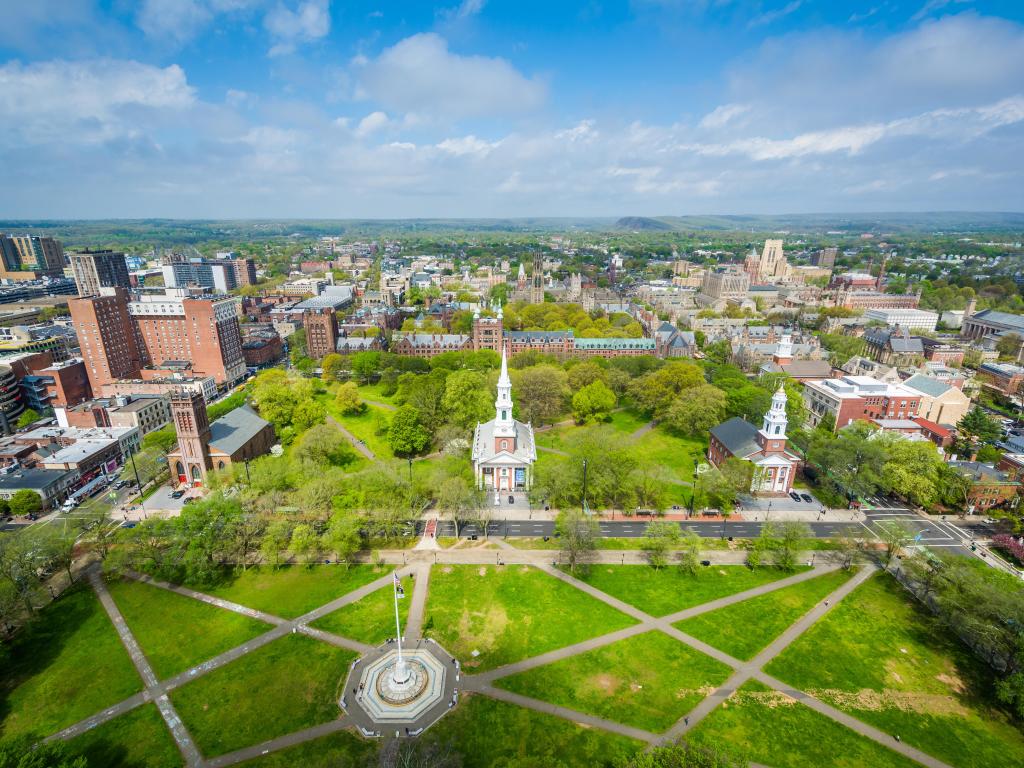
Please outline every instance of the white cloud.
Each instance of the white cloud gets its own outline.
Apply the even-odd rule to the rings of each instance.
[[[353,62],[357,71],[358,95],[376,102],[395,112],[412,112],[453,120],[466,117],[497,116],[527,112],[537,108],[545,101],[546,87],[539,80],[525,77],[504,59],[479,56],[462,56],[449,51],[447,42],[437,34],[427,33],[412,36],[385,50],[375,59]]]
[[[750,112],[751,106],[747,104],[740,104],[732,103],[718,106],[711,112],[704,116],[700,122],[700,127],[710,129],[716,129],[721,128],[743,114]]]
[[[100,140],[134,131],[138,110],[181,110],[192,106],[195,100],[194,90],[188,85],[184,71],[177,64],[161,68],[133,61],[101,59],[86,62],[52,61],[24,65],[16,61],[0,66],[0,112],[8,118],[6,134],[20,133],[23,141],[32,143],[49,141],[62,137],[72,137],[82,140]]]
[[[501,142],[490,142],[480,139],[473,135],[469,135],[461,138],[448,138],[438,143],[437,148],[449,154],[456,156],[469,156],[484,157],[501,144]]]
[[[387,128],[391,125],[391,121],[386,113],[379,111],[375,111],[362,119],[359,123],[355,132],[357,136],[364,137]]]
[[[683,148],[707,155],[743,154],[756,161],[789,159],[812,155],[844,152],[850,155],[859,154],[872,145],[887,139],[912,137],[972,140],[998,128],[1024,121],[1024,97],[1016,96],[977,108],[942,109],[887,122],[848,126],[822,131],[805,132],[788,139],[773,139],[762,137],[750,137],[721,144],[687,144]]]
[[[304,0],[292,9],[280,2],[264,17],[264,26],[276,42],[270,50],[272,56],[285,54],[293,52],[298,44],[313,41],[324,37],[329,33],[331,24],[329,0]]]
[[[463,0],[458,6],[441,10],[438,15],[444,19],[450,21],[460,21],[478,15],[483,9],[486,4],[486,0]]]
[[[767,40],[756,55],[733,67],[728,77],[730,101],[751,105],[758,122],[786,131],[826,127],[831,123],[856,119],[889,119],[893,114],[930,110],[954,104],[983,104],[1017,93],[1024,78],[1024,26],[1005,19],[985,17],[970,12],[926,22],[898,34],[875,40],[859,32],[817,30],[807,34],[788,35]]]
[[[189,40],[210,24],[217,14],[241,11],[262,4],[264,0],[144,0],[139,5],[136,14],[136,23],[148,37],[168,39],[181,43]]]

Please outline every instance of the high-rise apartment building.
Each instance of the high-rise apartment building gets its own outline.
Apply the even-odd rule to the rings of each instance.
[[[77,335],[90,384],[93,391],[98,392],[102,386],[119,379],[138,378],[142,362],[133,321],[128,310],[128,296],[124,288],[101,288],[98,295],[69,299],[69,306],[73,326]]]
[[[303,323],[306,333],[307,355],[311,358],[319,360],[326,355],[337,351],[338,328],[336,315],[333,309],[329,308],[306,310],[303,315]]]
[[[257,279],[255,264],[254,260],[250,258],[236,258],[228,261],[234,269],[235,281],[238,287],[257,284]]]
[[[127,292],[120,288],[101,288],[98,296],[81,297],[69,301],[73,324],[80,342],[82,354],[93,391],[100,392],[103,386],[120,379],[140,378],[143,367],[162,368],[175,363],[187,363],[194,377],[212,377],[219,386],[230,385],[244,376],[245,368],[239,324],[234,299],[201,296],[192,297],[182,290],[169,290],[165,295],[147,295],[136,301],[129,301]]]
[[[193,296],[183,289],[169,289],[162,295],[142,295],[139,300],[130,302],[128,309],[134,321],[144,365],[161,366],[169,362],[189,361],[194,376],[212,376],[219,386],[229,385],[242,378],[246,371],[235,299],[229,297]]]
[[[51,237],[29,235],[12,237],[20,258],[22,270],[37,272],[39,276],[62,277],[65,264],[64,250],[61,242]]]
[[[101,288],[121,287],[126,289],[130,287],[130,280],[124,253],[111,250],[86,250],[72,253],[70,259],[79,296],[99,295]]]
[[[60,242],[49,237],[31,236],[13,236],[0,233],[0,278],[16,281],[34,280],[43,276],[58,278],[62,276],[65,262],[63,248]]]

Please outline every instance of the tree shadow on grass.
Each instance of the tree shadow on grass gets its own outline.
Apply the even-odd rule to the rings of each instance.
[[[9,644],[10,652],[0,672],[0,723],[4,722],[12,713],[10,697],[19,686],[38,675],[43,674],[58,657],[65,646],[74,636],[82,624],[96,611],[103,610],[87,585],[79,583],[66,591],[56,600],[43,608],[33,620],[17,632]]]

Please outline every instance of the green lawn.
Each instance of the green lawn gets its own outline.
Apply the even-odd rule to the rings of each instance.
[[[343,607],[314,622],[312,626],[355,640],[375,645],[395,636],[396,629],[394,612],[393,587],[389,584],[356,602]],[[406,626],[408,612],[412,599],[414,581],[410,576],[402,579],[406,597],[399,601],[402,627]]]
[[[211,587],[199,587],[205,593],[285,618],[295,618],[350,592],[386,574],[369,565],[354,565],[346,567],[338,565],[296,565],[277,568],[254,568],[233,574],[227,581]]]
[[[635,623],[631,618],[563,582],[529,566],[497,566],[454,565],[433,568],[424,625],[427,635],[434,637],[470,671],[487,670],[619,629]]]
[[[694,460],[703,461],[706,450],[706,442],[678,436],[667,431],[666,427],[660,426],[644,434],[636,443],[638,453],[671,470],[680,481],[692,482],[694,474]],[[689,498],[689,488],[686,492],[687,502]]]
[[[363,440],[368,448],[379,458],[392,459],[394,455],[388,443],[386,434],[387,426],[390,422],[392,412],[379,407],[366,404],[363,412],[358,414],[343,415],[335,404],[335,397],[336,387],[331,386],[326,393],[316,398],[323,401],[327,408],[329,414],[333,417],[358,439]],[[376,434],[383,424],[384,434]]]
[[[585,728],[565,720],[483,697],[463,694],[458,706],[428,730],[422,738],[444,744],[451,743],[463,759],[463,768],[491,768],[495,766],[521,766],[525,768],[609,768],[641,749],[644,745],[628,738],[596,729]]]
[[[45,736],[77,722],[142,690],[142,682],[107,615],[92,590],[84,585],[69,591],[42,611],[41,616],[16,637],[10,650],[10,660],[0,666],[0,737],[30,733]]]
[[[171,699],[203,754],[209,757],[219,755],[337,718],[341,713],[338,703],[344,678],[355,653],[312,639],[302,634],[289,634],[172,692]]]
[[[238,764],[252,768],[365,768],[376,765],[374,758],[378,748],[377,742],[365,739],[350,731],[340,731],[303,744],[298,745]]]
[[[536,441],[538,445],[565,451],[567,438],[576,434],[581,430],[592,429],[593,427],[587,426],[565,425],[536,433]],[[626,436],[630,435],[646,424],[650,420],[632,410],[623,409],[612,413],[609,421],[604,423]],[[572,418],[570,413],[566,418]]]
[[[395,405],[394,399],[395,395],[383,395],[384,385],[379,383],[359,385],[358,388],[360,396],[365,400],[371,400],[388,404]]]
[[[807,612],[850,578],[854,572],[837,570],[782,589],[682,621],[675,624],[681,630],[741,660],[749,660]]]
[[[86,732],[69,743],[70,752],[86,757],[90,767],[103,768],[175,768],[183,765],[183,759],[155,704],[149,702]]]
[[[743,759],[777,768],[806,768],[810,766],[828,766],[834,768],[919,768],[918,764],[866,738],[793,700],[751,680],[689,732],[689,738],[693,743],[719,747]]]
[[[581,580],[654,616],[662,616],[769,583],[794,574],[770,568],[752,568],[736,565],[718,565],[701,569],[693,576],[673,567],[656,570],[646,565],[601,565],[592,566],[588,575]],[[796,572],[808,570],[803,567]]]
[[[992,702],[992,677],[985,667],[888,575],[877,574],[850,595],[766,668],[773,675],[817,696],[888,733],[898,733],[904,741],[958,768],[998,765],[1024,765],[1024,735],[1016,722]]]
[[[651,631],[560,661],[496,681],[498,686],[518,693],[657,733],[665,731],[729,676],[731,668],[658,631]]]
[[[263,622],[149,585],[132,580],[110,581],[108,586],[126,621],[158,677],[165,679],[241,644],[272,628]]]

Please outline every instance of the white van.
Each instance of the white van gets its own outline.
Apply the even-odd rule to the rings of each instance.
[[[69,498],[61,505],[60,511],[66,513],[71,511],[77,507],[78,503],[75,499]]]

